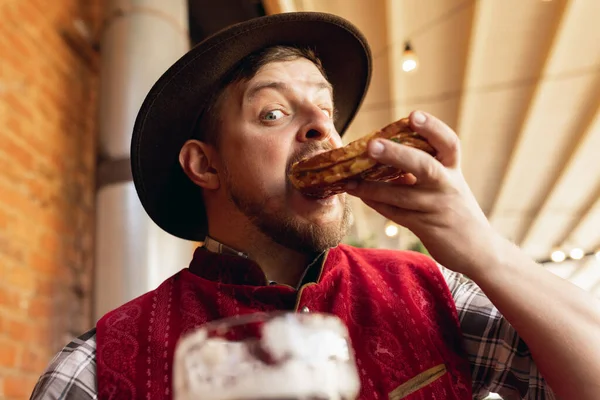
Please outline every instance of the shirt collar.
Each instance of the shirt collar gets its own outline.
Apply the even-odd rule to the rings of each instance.
[[[206,236],[203,246],[205,248],[209,251],[214,253],[221,254],[225,254],[242,257],[247,259],[249,258],[248,254],[234,249],[214,239],[209,236]]]
[[[254,261],[249,258],[248,254],[237,250],[218,241],[211,237],[207,236],[203,245],[196,250],[189,269],[193,273],[206,279],[224,283],[243,285],[250,285],[261,286],[278,284],[275,282],[269,281],[260,267]],[[327,252],[327,250],[315,258],[307,267],[304,272],[296,289],[308,283],[315,283],[319,280]]]

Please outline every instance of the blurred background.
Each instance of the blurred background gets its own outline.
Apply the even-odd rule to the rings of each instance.
[[[596,0],[52,0],[0,0],[0,399],[25,399],[53,354],[67,342],[93,326],[97,318],[109,310],[157,286],[164,279],[186,266],[196,244],[166,235],[145,216],[134,191],[129,168],[129,143],[133,122],[143,98],[157,77],[192,46],[224,26],[267,14],[294,11],[322,11],[337,14],[356,24],[368,38],[374,55],[374,72],[371,86],[360,113],[345,136],[346,143],[420,108],[441,118],[457,131],[462,141],[464,174],[493,226],[553,272],[600,297],[600,3]],[[354,204],[356,219],[346,242],[361,246],[425,250],[410,232],[391,223],[360,204]]]

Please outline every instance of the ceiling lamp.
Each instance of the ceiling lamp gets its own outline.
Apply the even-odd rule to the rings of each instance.
[[[402,67],[403,71],[407,72],[411,72],[415,71],[418,67],[418,59],[409,42],[407,41],[405,44],[405,46],[402,58]]]
[[[600,250],[598,250],[595,254],[595,256],[599,262],[600,260]]]
[[[575,260],[579,260],[583,258],[585,254],[583,250],[580,248],[573,248],[570,252],[569,254],[570,258],[571,258]]]
[[[398,235],[399,231],[398,225],[397,225],[391,221],[388,221],[385,226],[385,232],[386,236],[391,237],[395,237]]]
[[[567,258],[566,257],[565,253],[561,250],[556,250],[552,252],[551,256],[551,260],[554,262],[558,263],[563,261]]]

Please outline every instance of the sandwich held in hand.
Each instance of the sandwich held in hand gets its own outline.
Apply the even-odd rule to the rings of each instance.
[[[393,167],[381,164],[369,157],[368,152],[368,143],[374,139],[387,139],[422,150],[435,157],[436,151],[426,140],[411,129],[408,118],[403,118],[381,129],[350,143],[343,147],[331,150],[297,162],[291,167],[290,178],[292,184],[302,193],[308,196],[319,198],[325,198],[345,191],[346,182],[357,180],[380,181],[391,181],[401,176],[403,172]]]

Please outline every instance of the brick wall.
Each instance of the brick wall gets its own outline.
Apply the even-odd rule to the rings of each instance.
[[[65,40],[63,31],[73,31],[73,20],[80,19],[86,21],[94,33],[98,31],[100,23],[100,0],[2,0],[0,4],[0,399],[24,399],[29,397],[34,384],[53,354],[69,340],[90,327],[90,294],[93,254],[96,124],[98,75],[92,63]]]

